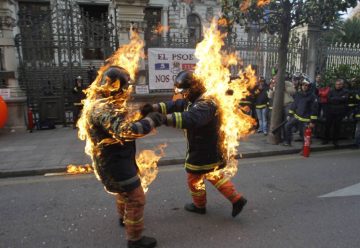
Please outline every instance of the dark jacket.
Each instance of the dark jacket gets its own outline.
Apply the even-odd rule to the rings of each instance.
[[[355,111],[355,119],[358,121],[360,121],[360,89],[359,89],[356,94],[355,97],[357,101],[357,105]]]
[[[153,122],[146,118],[136,122],[124,124],[127,112],[120,113],[115,111],[114,105],[103,100],[98,100],[97,104],[95,104],[89,121],[92,127],[88,130],[92,142],[95,146],[92,155],[96,172],[108,191],[116,193],[121,192],[128,192],[140,186],[140,179],[138,175],[138,168],[135,159],[136,150],[135,139],[148,133],[153,129]]]
[[[85,99],[86,96],[84,92],[83,93],[84,88],[82,87],[75,86],[73,89],[73,101],[75,106],[83,105],[81,104],[81,100]]]
[[[357,93],[358,95],[358,90],[355,88],[351,88],[347,90],[349,91],[348,103],[348,107],[353,108],[355,108],[357,105],[358,101],[356,97]]]
[[[318,112],[318,103],[317,98],[310,89],[306,92],[298,92],[294,98],[294,101],[291,106],[289,110],[289,115],[293,115],[294,117],[300,121],[305,122],[313,122],[317,120]]]
[[[174,102],[159,103],[158,106],[160,112],[167,115],[167,125],[186,130],[186,135],[188,143],[186,159],[185,163],[186,171],[190,173],[201,174],[207,173],[223,167],[225,166],[219,146],[219,118],[216,105],[213,101],[200,97],[193,103],[189,103],[185,100],[178,100]]]
[[[267,107],[269,99],[267,93],[268,89],[264,87],[263,89],[257,89],[255,92],[255,105],[256,109],[262,109]]]
[[[348,90],[343,88],[343,89],[338,90],[334,89],[331,90],[328,97],[328,112],[331,114],[344,114],[347,112],[348,106],[347,107],[349,94]]]

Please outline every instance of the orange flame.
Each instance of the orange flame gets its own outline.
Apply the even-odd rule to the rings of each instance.
[[[228,26],[228,20],[225,18],[221,18],[219,19],[218,20],[218,26],[225,26],[223,27]]]
[[[67,167],[67,173],[72,174],[79,174],[92,173],[93,171],[92,167],[88,164],[82,165],[77,165],[69,164]]]
[[[244,71],[239,71],[238,79],[230,81],[231,74],[227,66],[236,65],[240,59],[234,54],[228,54],[220,49],[224,46],[224,37],[217,28],[216,21],[213,20],[211,26],[204,31],[204,38],[196,47],[195,55],[198,60],[195,71],[195,75],[202,81],[206,90],[205,96],[213,100],[217,103],[221,123],[220,128],[221,146],[224,157],[227,161],[227,165],[224,169],[217,172],[229,176],[235,175],[237,168],[237,162],[234,157],[237,153],[237,147],[241,138],[249,134],[256,121],[247,115],[239,108],[240,100],[244,98],[248,95],[251,88],[255,87],[256,81],[255,73],[250,66]],[[228,94],[230,88],[232,93]],[[213,173],[214,177],[217,174]]]
[[[270,0],[258,0],[257,5],[258,7],[262,7],[269,4],[270,2]]]
[[[240,9],[242,12],[246,12],[249,8],[251,4],[251,0],[243,0],[241,4],[240,5]]]
[[[241,11],[244,12],[245,12],[250,8],[251,4],[251,0],[243,0],[240,5],[240,7],[239,5]],[[270,2],[270,0],[258,0],[256,5],[258,6],[256,7],[262,7],[269,4]]]
[[[159,23],[154,31],[155,34],[159,34],[159,35],[165,32],[168,32],[169,30],[169,26],[164,26]]]
[[[100,152],[99,145],[107,144],[122,143],[127,140],[136,138],[136,136],[130,133],[126,132],[118,134],[112,134],[112,137],[107,139],[102,140],[99,144],[93,142],[90,137],[90,133],[92,129],[91,118],[94,116],[102,114],[102,111],[106,111],[107,104],[111,103],[114,108],[110,110],[125,118],[121,125],[124,127],[129,123],[138,120],[140,117],[140,113],[127,104],[133,88],[130,85],[129,89],[122,94],[113,95],[110,93],[118,91],[120,83],[117,81],[111,84],[106,81],[107,79],[103,77],[103,73],[112,66],[118,66],[124,68],[129,72],[131,80],[135,80],[135,73],[137,72],[140,60],[143,56],[143,52],[144,42],[137,33],[133,32],[131,27],[130,38],[130,42],[122,46],[107,60],[105,65],[100,68],[98,72],[98,76],[85,92],[86,94],[86,99],[82,101],[83,105],[82,113],[77,124],[79,128],[78,136],[82,140],[86,140],[85,152],[91,157],[94,166],[94,156]],[[98,174],[95,169],[95,174],[99,180]],[[104,123],[104,125],[110,125],[110,123]],[[104,97],[99,97],[100,95]]]
[[[155,148],[155,151],[151,150],[144,150],[140,152],[141,153],[137,155],[136,160],[139,170],[139,174],[141,179],[141,183],[145,193],[146,192],[147,192],[149,186],[156,177],[158,173],[158,169],[157,164],[159,160],[159,159],[165,155],[164,150],[164,149],[168,145],[164,144],[162,144]]]

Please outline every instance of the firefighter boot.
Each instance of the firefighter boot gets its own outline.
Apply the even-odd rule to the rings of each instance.
[[[232,216],[232,217],[236,217],[242,210],[245,205],[246,205],[247,201],[244,197],[241,197],[237,202],[233,203]]]
[[[152,248],[156,246],[157,242],[155,238],[145,236],[141,236],[143,237],[138,240],[134,241],[128,241],[128,248]]]
[[[187,203],[189,204],[185,204],[184,208],[186,211],[193,212],[199,214],[205,214],[206,212],[206,208],[201,208],[197,207],[192,203]]]

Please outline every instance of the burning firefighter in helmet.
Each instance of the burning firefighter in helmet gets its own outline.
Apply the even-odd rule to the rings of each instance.
[[[117,208],[119,215],[120,225],[125,226],[128,243],[128,247],[133,248],[148,248],[156,246],[156,240],[150,237],[142,236],[143,226],[143,214],[145,202],[145,197],[138,173],[138,169],[135,158],[136,148],[135,139],[144,136],[154,128],[160,125],[163,121],[160,113],[150,113],[144,118],[134,122],[127,121],[128,111],[124,106],[127,99],[126,95],[130,77],[128,72],[121,67],[111,66],[104,73],[101,80],[90,87],[93,91],[92,95],[87,95],[91,100],[91,108],[85,108],[82,116],[88,124],[86,130],[92,144],[92,149],[91,154],[96,173],[108,192],[116,195]]]
[[[152,111],[159,112],[166,116],[164,124],[168,126],[181,129],[185,129],[188,142],[188,146],[185,164],[187,175],[187,182],[192,198],[192,203],[185,204],[185,210],[193,213],[202,214],[206,214],[206,191],[204,181],[206,179],[218,189],[232,204],[232,216],[235,217],[241,212],[247,201],[235,188],[234,184],[228,178],[223,175],[213,176],[212,172],[216,172],[226,166],[219,144],[219,133],[220,121],[216,103],[210,99],[203,96],[205,89],[199,80],[189,71],[182,71],[175,77],[175,92],[183,94],[183,99],[169,102],[162,102],[153,105],[147,104],[142,107],[142,114],[145,115]]]

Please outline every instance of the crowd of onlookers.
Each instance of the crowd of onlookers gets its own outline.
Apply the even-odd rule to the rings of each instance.
[[[354,147],[360,148],[360,83],[356,78],[346,81],[343,79],[337,79],[333,85],[329,85],[324,82],[321,75],[317,75],[315,81],[311,82],[305,74],[299,73],[295,73],[292,75],[287,74],[285,81],[283,105],[282,116],[284,125],[280,129],[282,141],[284,146],[291,146],[293,133],[299,132],[300,137],[297,141],[303,141],[304,131],[307,127],[313,128],[317,125],[321,124],[325,130],[322,134],[322,144],[327,144],[330,140],[337,148],[339,136],[344,120],[347,120],[355,125],[354,140],[355,138]],[[277,82],[277,77],[275,76],[267,83],[264,77],[259,77],[257,85],[250,95],[243,99],[240,104],[244,107],[243,109],[257,119],[258,125],[257,132],[267,135],[269,131],[270,122]]]

